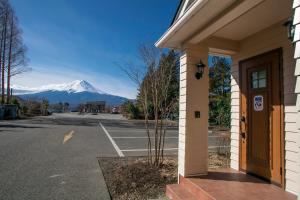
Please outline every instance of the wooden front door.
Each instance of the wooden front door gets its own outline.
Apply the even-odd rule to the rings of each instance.
[[[241,147],[240,156],[240,168],[248,173],[254,174],[277,184],[282,185],[282,137],[282,119],[281,86],[281,48],[240,62],[241,103],[240,122],[240,143]]]

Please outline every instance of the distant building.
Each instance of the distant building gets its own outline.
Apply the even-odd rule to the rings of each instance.
[[[105,112],[105,106],[106,102],[104,101],[93,101],[89,102],[86,102],[84,106],[84,112],[89,113],[101,113]]]

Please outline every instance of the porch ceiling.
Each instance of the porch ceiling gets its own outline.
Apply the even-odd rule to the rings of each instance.
[[[222,28],[212,35],[215,36],[225,38],[227,39],[239,41],[276,23],[281,22],[289,18],[292,14],[292,1],[282,0],[267,0],[255,7],[251,10],[247,12],[243,15]]]
[[[188,39],[201,28],[202,28],[220,13],[225,9],[229,7],[233,4],[237,4],[235,0],[197,0],[190,9],[189,9],[175,22],[173,24],[161,37],[156,43],[156,46],[160,48],[178,48],[184,41]]]
[[[182,49],[187,43],[197,44],[208,38],[213,37],[228,39],[235,41],[239,41],[274,24],[284,21],[292,15],[292,1],[288,0],[246,0],[240,1],[226,0],[222,1],[216,0],[198,0],[180,19],[179,18],[156,43],[156,46],[160,48],[169,48]]]

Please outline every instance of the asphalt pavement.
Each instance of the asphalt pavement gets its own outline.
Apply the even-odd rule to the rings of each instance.
[[[86,118],[50,116],[51,117],[40,117],[28,120],[6,121],[0,123],[0,200],[7,200],[84,200],[101,200],[110,199],[98,162],[97,157],[102,156],[117,156],[117,154],[103,131],[99,128],[97,119],[90,119]]]
[[[126,120],[120,115],[113,114],[83,115],[76,113],[66,113],[43,117],[37,117],[24,120],[8,121],[0,121],[0,200],[82,200],[103,200],[110,199],[101,170],[98,163],[97,157],[111,157],[134,156],[146,155],[148,140],[143,121],[137,120]],[[165,154],[176,155],[178,150],[178,127],[173,124],[167,129],[165,144]],[[220,148],[220,140],[218,135],[209,134],[209,149],[214,150]],[[153,132],[151,132],[151,139],[153,144]]]

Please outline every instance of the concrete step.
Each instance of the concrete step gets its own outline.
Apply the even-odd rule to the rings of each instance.
[[[185,189],[182,185],[177,184],[173,184],[171,185],[167,185],[166,191],[166,195],[169,199],[174,200],[200,200],[197,198],[191,193]]]

